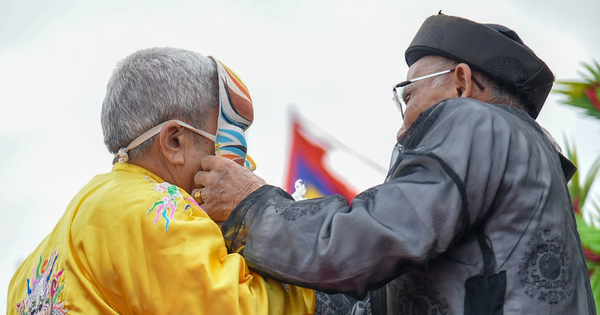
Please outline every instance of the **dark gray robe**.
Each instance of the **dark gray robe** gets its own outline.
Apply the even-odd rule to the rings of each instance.
[[[362,298],[370,289],[373,314],[380,314],[596,314],[581,244],[577,232],[573,211],[559,154],[533,119],[518,109],[500,105],[490,105],[466,98],[456,98],[443,101],[423,112],[400,141],[385,183],[362,192],[350,204],[339,195],[296,202],[284,191],[272,186],[265,186],[250,195],[236,208],[222,229],[232,252],[243,248],[243,254],[250,268],[278,280],[327,292],[341,292]]]

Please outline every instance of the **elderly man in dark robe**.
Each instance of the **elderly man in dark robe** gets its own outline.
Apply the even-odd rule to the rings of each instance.
[[[562,156],[536,120],[555,79],[548,66],[509,28],[494,24],[482,24],[461,18],[439,14],[426,20],[404,54],[409,67],[408,80],[394,86],[394,95],[404,117],[389,172],[384,183],[361,192],[351,203],[338,195],[297,202],[284,190],[267,184],[250,172],[222,158],[208,157],[202,161],[203,170],[194,177],[206,208],[216,220],[227,220],[222,228],[230,250],[241,252],[252,269],[278,280],[327,292],[341,292],[361,298],[369,293],[372,314],[494,314],[595,314],[595,306],[566,183],[574,173],[574,166]]]

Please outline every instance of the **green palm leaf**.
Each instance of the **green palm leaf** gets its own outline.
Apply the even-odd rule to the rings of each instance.
[[[569,81],[556,81],[557,87],[553,91],[553,92],[565,95],[565,99],[561,100],[561,103],[583,109],[585,114],[594,118],[600,119],[600,105],[599,101],[600,97],[600,87],[597,86],[600,84],[600,66],[595,60],[592,64],[582,64],[587,72],[585,73],[580,73],[584,80],[583,82]],[[592,87],[592,92],[591,96],[585,92]]]
[[[577,202],[580,193],[579,178],[579,171],[576,171],[574,175],[568,184],[568,189],[573,202]],[[566,149],[567,157],[576,167],[578,164],[578,159],[576,149],[575,147],[569,144],[568,140],[566,140]],[[580,205],[577,203],[578,209],[581,209]]]
[[[596,176],[600,168],[600,157],[598,157],[594,162],[591,168],[586,177],[583,188],[580,191],[580,197],[583,201],[587,200],[587,196],[590,189],[596,178]]]
[[[568,184],[568,188],[576,213],[577,228],[584,250],[587,266],[590,273],[590,281],[598,312],[600,315],[600,230],[597,226],[600,212],[600,204],[588,195],[589,191],[600,172],[600,156],[593,163],[583,182],[581,182],[578,170]],[[584,78],[583,82],[563,81],[557,81],[558,88],[552,91],[567,96],[560,102],[580,109],[587,115],[594,118],[600,119],[600,66],[595,60],[592,64],[582,64],[587,73],[579,73]],[[566,141],[566,155],[577,167],[579,161],[575,146]]]

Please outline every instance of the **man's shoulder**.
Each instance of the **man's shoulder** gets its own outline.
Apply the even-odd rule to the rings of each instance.
[[[527,133],[539,131],[539,125],[524,111],[516,107],[507,105],[486,103],[475,99],[462,97],[460,98],[453,98],[444,100],[435,106],[439,107],[432,112],[435,120],[442,124],[446,122],[449,128],[458,126],[475,128],[480,129],[484,126],[491,128],[496,132],[517,133],[525,132]]]
[[[464,97],[454,98],[447,99],[441,102],[437,105],[447,108],[448,114],[462,114],[471,116],[482,117],[509,119],[509,120],[516,119],[522,121],[533,122],[533,119],[524,111],[512,106],[501,104],[496,104],[486,103],[475,99]]]
[[[121,204],[130,203],[137,203],[148,198],[153,199],[165,195],[181,195],[183,191],[177,186],[169,183],[147,170],[138,166],[132,165],[115,165],[111,172],[95,176],[80,192],[81,198],[86,200],[90,199]]]
[[[493,120],[509,120],[517,118],[519,115],[517,108],[512,109],[504,105],[498,105],[485,103],[471,98],[464,98],[450,98],[442,101],[423,111],[411,126],[410,131],[416,131],[416,129],[424,129],[429,130],[436,127],[451,128],[455,127],[459,125],[463,127],[467,125],[476,125]]]
[[[539,128],[535,122],[525,112],[511,106],[485,103],[471,98],[451,98],[442,101],[422,112],[405,134],[402,144],[406,147],[414,147],[429,134],[429,139],[435,142],[443,141],[448,142],[450,138],[463,139],[467,137],[476,137],[492,136],[497,137],[501,135],[508,136],[512,134],[524,132],[530,133]],[[448,136],[455,133],[456,137]]]
[[[179,187],[143,173],[138,173],[114,171],[110,173],[96,176],[93,180],[88,183],[74,198],[67,211],[73,213],[73,229],[84,227],[90,222],[94,222],[94,225],[111,226],[122,224],[130,224],[134,221],[140,221],[151,216],[149,212],[157,213],[162,217],[163,213],[167,216],[179,210],[183,211],[189,209],[194,203],[193,199]]]

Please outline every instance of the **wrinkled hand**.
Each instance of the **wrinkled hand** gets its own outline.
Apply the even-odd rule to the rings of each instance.
[[[201,164],[203,171],[197,172],[194,178],[195,185],[201,189],[202,207],[214,221],[225,221],[236,206],[246,197],[251,193],[267,183],[264,180],[253,173],[249,170],[241,166],[230,159],[216,156],[207,156],[202,159]],[[192,193],[192,196],[196,193],[195,189]]]

